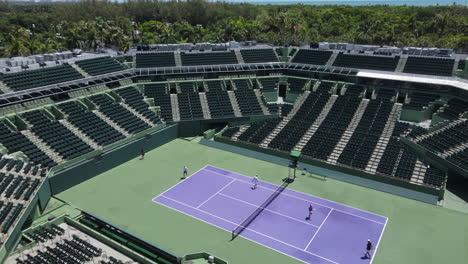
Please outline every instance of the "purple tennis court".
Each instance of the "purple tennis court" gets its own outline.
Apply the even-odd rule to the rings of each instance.
[[[304,262],[309,263],[335,263],[344,264],[371,263],[372,259],[363,258],[368,238],[372,241],[374,246],[373,255],[375,255],[387,222],[386,217],[364,211],[286,188],[269,204],[260,213],[242,232],[240,236]],[[260,206],[269,197],[277,190],[279,186],[266,182],[260,181],[256,189],[252,190],[251,178],[240,174],[211,166],[206,166],[185,180],[177,184],[152,200],[155,202],[230,232],[235,229]],[[310,203],[315,209],[311,218],[307,220]]]

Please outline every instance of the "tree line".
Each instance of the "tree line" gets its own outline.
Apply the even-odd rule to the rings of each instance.
[[[0,56],[4,57],[61,51],[76,48],[92,51],[103,46],[116,47],[125,52],[133,44],[212,42],[218,42],[254,40],[275,45],[299,45],[303,43],[324,41],[335,42],[346,42],[364,44],[453,48],[459,52],[468,52],[468,7],[459,5],[418,7],[408,6],[288,5],[287,6],[240,4],[221,2],[209,2],[202,0],[172,1],[142,0],[130,0],[123,3],[100,1],[83,1],[75,3],[0,3]]]

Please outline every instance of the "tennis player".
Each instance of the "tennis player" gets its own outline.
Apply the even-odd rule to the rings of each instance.
[[[309,213],[307,218],[305,219],[310,220],[314,210],[315,210],[315,209],[312,204],[310,204],[308,209]]]
[[[183,171],[183,178],[186,178],[188,173],[188,167],[186,166],[184,166]]]
[[[254,175],[256,176],[252,179],[253,186],[251,188],[252,190],[256,189],[256,188],[258,184],[259,179],[258,181],[258,175]]]
[[[366,247],[365,257],[366,257],[370,259],[371,257],[370,251],[373,249],[373,246],[370,239],[368,239]]]

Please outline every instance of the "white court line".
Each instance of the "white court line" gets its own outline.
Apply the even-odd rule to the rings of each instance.
[[[308,250],[307,249],[310,245],[314,239],[315,237],[318,233],[323,225],[326,221],[333,210],[334,209],[331,209],[324,220],[322,222],[318,229],[310,240],[306,247],[305,246],[304,250]]]
[[[219,190],[214,194],[211,196],[205,201],[195,208],[197,209],[199,208],[215,196],[230,185],[231,184],[237,180],[235,179],[234,179],[231,181]]]
[[[263,208],[263,210],[268,211],[275,214],[288,218],[301,223],[312,226],[318,228],[320,227],[306,222],[304,222],[298,219],[288,216],[272,210],[265,208]],[[243,203],[256,207],[258,207],[258,205],[252,204],[250,203],[228,195],[221,193],[218,194],[221,195],[231,199],[236,200]]]
[[[336,264],[340,264],[319,255],[309,252],[285,242],[269,236],[262,233],[254,230],[247,227],[245,227],[245,229],[263,236],[283,244],[301,251],[314,256],[318,257],[327,261]],[[235,223],[221,217],[217,216],[205,211],[194,207],[184,203],[165,196],[162,196],[165,198],[188,207],[214,217],[234,225],[239,225]],[[210,223],[210,225],[214,225],[212,224]]]
[[[306,195],[311,196],[318,199],[334,203],[353,209],[354,209],[381,217],[386,218],[388,221],[388,217],[374,213],[365,211],[360,209],[337,202],[327,199],[319,197],[306,193],[294,189],[290,189],[290,190]],[[233,173],[247,178],[251,178],[251,177],[235,172],[225,169],[215,166],[209,164],[205,166],[205,167],[209,166]],[[334,210],[339,211],[338,209],[334,208],[333,207]],[[214,172],[214,171],[207,169],[208,170]],[[270,183],[271,184],[275,185],[276,184]],[[381,223],[379,224],[383,224],[385,223]],[[317,204],[319,203],[314,203]],[[327,207],[329,206],[324,206]]]
[[[388,219],[387,219],[384,225],[384,228],[383,228],[378,241],[374,251],[373,257],[372,255],[371,258],[370,264],[372,264],[373,261],[377,252],[378,248],[379,245],[384,232],[388,221]]]
[[[328,206],[315,202],[308,200],[289,194],[282,192],[282,193],[278,195],[284,195],[288,196],[314,204],[322,206],[331,209],[360,218],[369,221],[382,225],[385,223],[381,223],[377,221],[361,216],[351,213],[344,211]],[[249,182],[242,180],[237,179],[233,177],[216,172],[211,170],[206,170],[232,179],[236,179],[238,181],[250,184]],[[273,189],[259,185],[257,187],[265,189],[272,191],[276,191]],[[362,210],[355,208],[354,209],[362,211]],[[308,194],[303,193],[307,196]],[[315,196],[310,195],[310,196],[315,197]]]
[[[180,184],[184,182],[191,177],[196,174],[203,170],[208,166],[210,165],[205,165],[205,166],[201,168],[195,172],[193,173],[185,180],[180,181],[162,193],[152,199],[153,200],[162,195],[166,193]]]
[[[231,231],[229,230],[218,226],[190,214],[174,208],[159,202],[155,201],[152,202],[154,202],[169,209],[173,210],[190,217],[196,219],[209,225],[212,226],[216,227],[227,232],[231,233]],[[243,238],[257,244],[270,249],[277,252],[297,260],[304,263],[308,263],[303,260],[298,259],[298,258],[285,253],[260,243],[256,241],[245,237],[241,235],[239,235]]]

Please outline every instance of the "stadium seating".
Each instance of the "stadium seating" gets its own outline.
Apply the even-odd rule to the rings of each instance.
[[[232,51],[228,52],[203,52],[197,53],[181,52],[182,65],[186,66],[203,65],[208,65],[231,64],[238,64],[238,62],[235,53]]]
[[[312,50],[304,49],[300,49],[297,53],[292,60],[293,63],[311,64],[318,65],[324,65],[327,63],[331,56],[333,52],[331,51]]]
[[[98,58],[76,61],[76,64],[82,69],[90,75],[95,76],[117,71],[120,71],[125,69],[122,65],[110,57],[98,57]]]
[[[75,101],[71,101],[63,104],[57,105],[61,110],[68,115],[67,120],[72,124],[78,128],[85,134],[89,137],[93,139],[96,143],[102,146],[107,145],[122,139],[126,137],[116,130],[107,123],[101,119],[91,111],[87,111],[84,107]]]
[[[431,94],[417,92],[410,94],[410,102],[407,104],[403,104],[403,109],[413,110],[417,110],[418,111],[422,110],[426,107],[432,102],[440,98],[440,96]]]
[[[451,76],[453,71],[454,59],[439,58],[427,57],[417,57],[409,56],[404,68],[403,72],[408,73],[445,76]]]
[[[314,158],[324,160],[326,160],[331,153],[342,136],[347,127],[353,118],[356,111],[361,101],[361,100],[351,88],[346,95],[339,96],[333,105],[326,117],[323,121],[320,126],[302,150],[303,154]]]
[[[237,88],[235,91],[235,95],[237,99],[238,104],[241,111],[242,115],[246,116],[251,115],[259,115],[263,114],[262,110],[260,106],[254,91],[250,87],[248,81],[243,79],[244,80],[235,80],[234,82]]]
[[[289,87],[289,92],[294,93],[302,93],[307,81],[306,79],[292,78],[288,78],[287,83],[288,81]]]
[[[65,82],[78,79],[83,78],[83,76],[71,66],[67,64],[58,66],[34,70],[29,70],[21,72],[16,73],[4,74],[2,81],[9,86],[12,90],[17,91],[37,87],[45,86],[53,84]]]
[[[18,151],[22,151],[30,160],[36,164],[41,165],[47,167],[52,167],[57,164],[48,156],[43,152],[27,138],[21,133],[12,131],[9,127],[2,123],[0,123],[0,143],[4,145],[8,149],[9,153],[13,153]]]
[[[183,93],[177,94],[178,98],[180,116],[181,120],[196,120],[203,119],[203,113],[200,100],[199,94],[194,92],[187,92]]]
[[[468,111],[468,102],[466,102],[456,98],[453,98],[449,100],[447,104],[439,114],[444,118],[451,120],[456,119],[460,116],[460,114],[464,113]]]
[[[160,53],[137,53],[136,56],[136,67],[139,68],[165,67],[171,67],[176,66],[175,60],[174,53],[170,52],[162,52]]]
[[[270,119],[260,122],[256,122],[251,124],[249,128],[248,128],[239,136],[239,140],[259,145],[271,132],[279,123],[282,120],[279,118],[273,118],[275,119]]]
[[[388,100],[393,96],[386,91],[380,90],[376,99],[370,101],[360,121],[348,143],[338,159],[338,163],[362,169],[366,168],[366,167],[379,138],[384,128],[393,106],[393,103]]]
[[[145,96],[149,97],[154,99],[155,105],[160,107],[161,115],[162,118],[166,121],[172,121],[173,119],[170,95],[166,93],[166,89],[165,84],[147,84],[144,88],[144,92]]]
[[[463,143],[468,143],[468,120],[464,120],[464,121],[445,129],[441,132],[433,134],[433,135],[418,141],[418,145],[419,144],[427,149],[432,151],[436,153],[441,153]]]
[[[268,145],[271,148],[283,151],[290,152],[309,128],[318,116],[327,102],[331,95],[330,90],[333,83],[326,82],[322,82],[320,86],[317,90],[309,95],[300,108],[293,117]]]
[[[132,87],[128,87],[121,89],[115,91],[124,99],[124,100],[130,107],[134,109],[143,116],[148,119],[154,123],[156,123],[160,122],[160,118],[152,111],[148,108],[149,106],[145,101],[144,103],[144,98],[143,96],[139,91]]]
[[[468,149],[466,149],[454,154],[447,157],[447,160],[458,166],[463,169],[467,171],[468,171]]]
[[[273,50],[274,49],[241,49],[240,51],[243,59],[245,63],[253,63],[272,62],[278,62],[278,59]]]
[[[148,128],[150,126],[130,112],[119,104],[110,99],[109,97],[103,94],[102,94],[89,97],[98,107],[101,112],[120,126],[130,133],[134,134],[142,131]]]
[[[82,155],[93,150],[93,149],[74,134],[58,121],[54,121],[50,119],[43,113],[39,110],[32,111],[24,113],[23,116],[27,121],[33,125],[31,131],[43,140],[63,157],[68,160]]]
[[[223,136],[226,137],[230,138],[231,137],[240,130],[240,127],[229,127],[231,128],[228,128],[223,132]]]
[[[392,57],[378,56],[373,56],[357,55],[351,54],[339,53],[332,66],[347,67],[354,68],[375,70],[388,71],[394,71],[397,65],[399,60],[399,56]]]
[[[284,117],[285,117],[290,113],[294,106],[293,104],[283,104],[281,107],[281,116]]]
[[[262,91],[265,92],[273,92],[277,90],[277,88],[279,80],[278,78],[262,78],[257,80],[261,81],[260,82],[262,86]]]
[[[208,87],[208,91],[206,93],[207,100],[212,118],[234,117],[234,111],[227,92],[223,90],[219,81],[208,81],[207,83]]]

